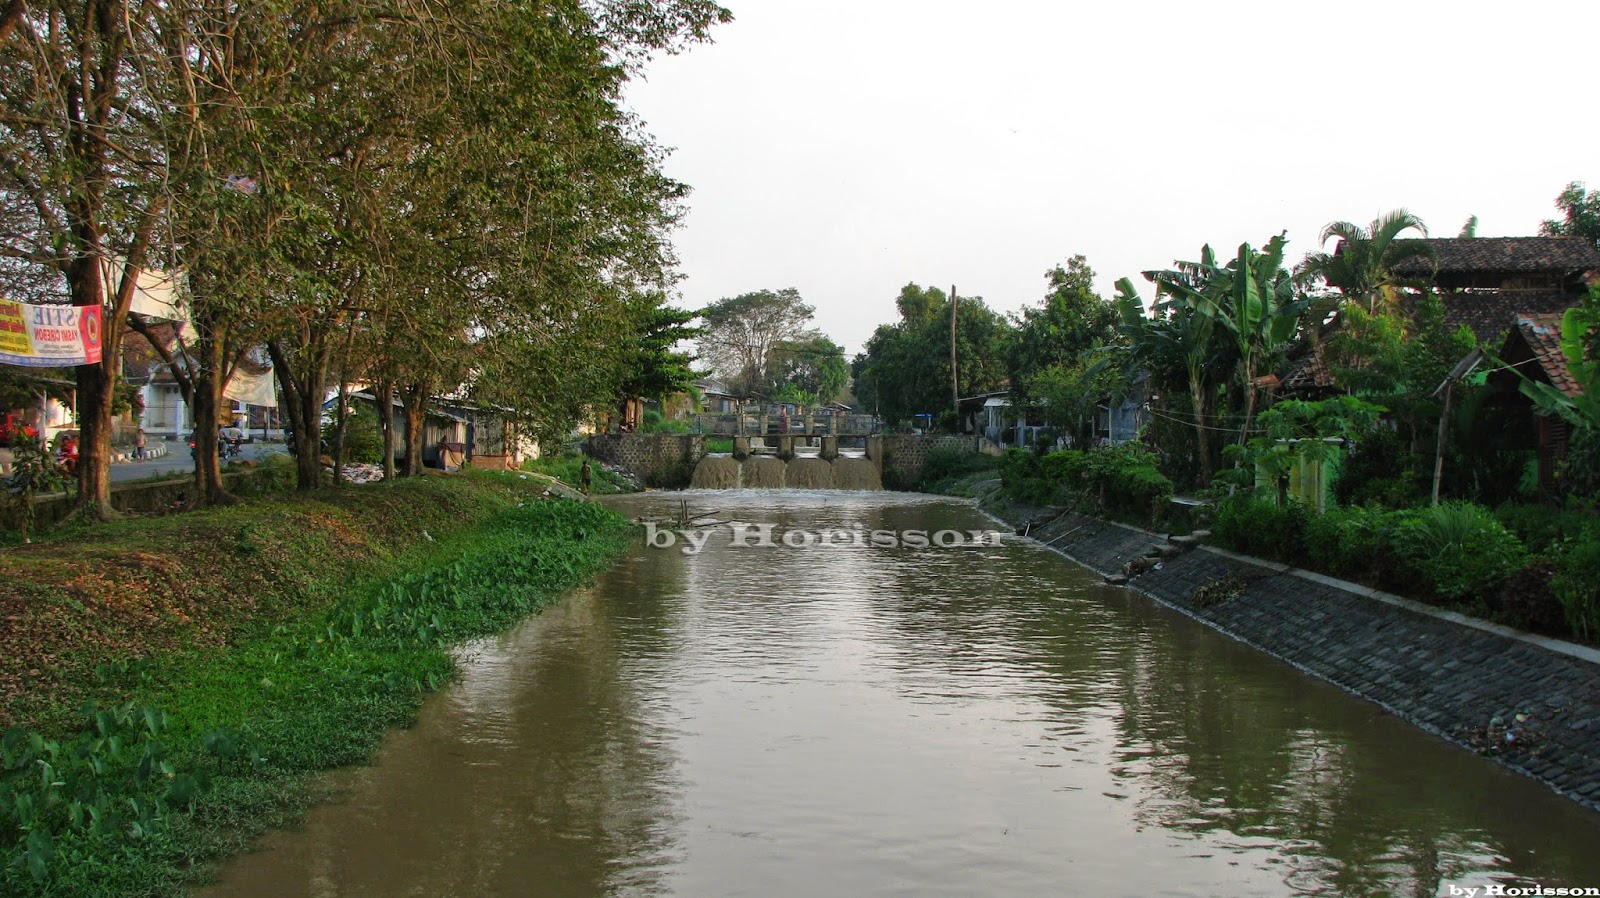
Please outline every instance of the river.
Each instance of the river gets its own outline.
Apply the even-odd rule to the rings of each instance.
[[[375,765],[332,775],[334,800],[225,865],[207,896],[673,895],[690,896],[1433,896],[1490,885],[1600,888],[1600,816],[1126,590],[1111,587],[1059,556],[1025,540],[918,549],[833,533],[826,545],[732,545],[726,528],[714,528],[701,551],[640,546],[596,582],[507,634],[463,647],[464,677],[427,702],[415,727],[391,735]],[[672,516],[682,502],[724,520],[776,524],[775,536],[825,530],[981,530],[1000,526],[967,504],[906,494],[751,492],[647,494],[614,501],[628,515]]]

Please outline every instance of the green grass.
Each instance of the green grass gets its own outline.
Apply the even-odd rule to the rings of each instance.
[[[581,469],[583,456],[574,454],[552,455],[524,462],[522,469],[551,476],[576,489],[581,487]],[[592,487],[591,493],[600,495],[636,492],[637,488],[620,476],[602,466],[599,462],[591,460]]]
[[[506,628],[614,560],[630,533],[622,516],[588,503],[536,500],[534,488],[510,475],[478,474],[465,477],[433,477],[105,527],[78,541],[31,552],[36,567],[72,552],[111,565],[159,548],[177,556],[166,576],[227,579],[255,564],[283,572],[245,600],[221,597],[208,608],[174,608],[188,624],[147,625],[149,641],[168,650],[138,653],[138,629],[112,652],[94,642],[53,647],[57,677],[14,704],[39,718],[36,730],[11,729],[0,751],[0,895],[166,895],[204,877],[205,863],[241,846],[262,829],[292,821],[314,794],[313,773],[370,758],[388,728],[410,722],[423,696],[453,677],[450,644]],[[71,623],[102,603],[44,581],[25,586],[14,580],[0,600],[69,611],[44,618]],[[86,715],[62,706],[69,698],[95,702]],[[100,568],[102,591],[128,588]],[[53,764],[50,777],[40,777],[41,760]]]
[[[734,441],[732,437],[707,437],[705,441],[705,450],[708,453],[727,454],[732,454]]]

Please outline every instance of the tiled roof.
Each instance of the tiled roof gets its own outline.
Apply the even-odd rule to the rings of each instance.
[[[1562,313],[1581,299],[1578,295],[1548,291],[1478,291],[1472,292],[1441,293],[1440,299],[1444,309],[1444,323],[1451,333],[1465,325],[1471,328],[1480,343],[1493,342],[1511,328],[1520,314]]]
[[[1581,386],[1572,375],[1561,347],[1560,340],[1563,315],[1554,313],[1519,315],[1515,323],[1551,384],[1569,397],[1575,397],[1582,392]]]
[[[1433,251],[1434,259],[1417,258],[1407,259],[1394,268],[1397,273],[1407,275],[1425,275],[1435,272],[1548,272],[1573,273],[1600,268],[1600,251],[1591,240],[1580,237],[1497,237],[1493,238],[1436,238],[1408,241],[1424,245]]]
[[[1290,362],[1281,382],[1281,387],[1286,391],[1300,391],[1332,387],[1334,383],[1333,378],[1327,367],[1322,343],[1318,343],[1314,348]]]

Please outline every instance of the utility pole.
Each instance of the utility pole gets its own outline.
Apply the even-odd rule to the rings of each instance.
[[[952,380],[952,405],[953,413],[956,417],[956,428],[960,430],[959,411],[958,362],[957,357],[957,323],[958,301],[956,286],[952,285],[950,294],[951,304],[951,330],[950,353]]]

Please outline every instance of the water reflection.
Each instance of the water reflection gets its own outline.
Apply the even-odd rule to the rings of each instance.
[[[279,835],[225,870],[217,895],[513,894],[566,895],[1066,894],[1436,896],[1446,884],[1600,885],[1600,818],[1141,598],[1101,586],[1079,569],[1029,543],[962,550],[731,548],[714,538],[700,554],[641,548],[596,585],[508,636],[476,646],[464,680],[429,705],[417,727],[391,739],[378,766],[349,777],[347,801],[315,811],[303,832]],[[690,494],[696,509],[785,527],[978,528],[990,524],[968,506],[896,494]],[[629,513],[667,516],[681,496],[626,499]]]

